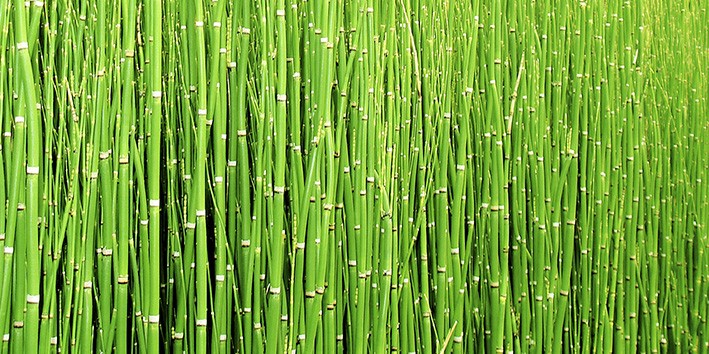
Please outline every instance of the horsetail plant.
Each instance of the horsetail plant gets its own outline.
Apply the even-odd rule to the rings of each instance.
[[[709,347],[709,267],[708,106],[709,22],[706,4],[652,0],[591,2],[400,0],[325,0],[225,1],[123,0],[119,2],[0,0],[0,253],[0,353],[116,352],[171,353],[469,353],[706,352]]]

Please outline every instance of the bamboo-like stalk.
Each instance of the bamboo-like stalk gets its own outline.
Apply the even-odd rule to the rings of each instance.
[[[149,299],[146,303],[148,319],[148,351],[158,352],[160,347],[160,335],[159,331],[160,313],[161,273],[160,269],[161,261],[160,253],[161,247],[161,224],[160,219],[161,197],[161,144],[162,138],[161,133],[163,117],[162,108],[162,41],[162,1],[156,0],[146,4],[146,11],[148,43],[146,57],[146,76],[148,91],[150,95],[148,107],[147,150],[147,188],[149,203],[149,237],[148,241],[149,263],[150,274],[147,281],[149,285],[147,295]]]
[[[128,352],[129,324],[128,318],[129,290],[130,277],[129,272],[129,241],[132,237],[133,224],[129,213],[132,200],[130,190],[131,181],[130,148],[130,139],[132,131],[131,123],[135,120],[134,101],[133,66],[135,54],[135,29],[136,13],[131,1],[126,0],[121,2],[123,16],[122,26],[124,30],[121,42],[122,49],[123,65],[121,72],[123,81],[121,103],[121,114],[119,119],[117,152],[118,156],[118,194],[117,212],[118,218],[117,253],[114,257],[117,261],[116,271],[117,277],[116,281],[117,285],[115,304],[116,308],[116,332],[115,349],[117,353],[123,354]]]
[[[35,83],[28,41],[35,30],[28,26],[23,4],[17,1],[14,4],[14,32],[16,55],[16,63],[19,63],[18,81],[22,85],[19,91],[22,96],[24,105],[20,105],[20,117],[24,115],[27,125],[26,199],[20,196],[20,200],[25,199],[27,218],[26,224],[18,222],[27,229],[24,240],[20,240],[19,245],[25,245],[27,250],[26,261],[27,283],[26,287],[27,311],[25,318],[19,320],[27,326],[22,330],[25,341],[25,351],[29,353],[37,353],[36,343],[39,335],[39,314],[40,280],[39,240],[38,218],[39,214],[39,195],[40,163],[42,159],[41,136],[41,123],[39,118],[38,105],[35,89]],[[18,290],[19,294],[23,288],[21,284]],[[20,255],[19,260],[23,261],[24,256]],[[22,248],[18,246],[18,252],[22,252]],[[14,188],[20,187],[16,184]],[[25,267],[20,266],[20,270]]]

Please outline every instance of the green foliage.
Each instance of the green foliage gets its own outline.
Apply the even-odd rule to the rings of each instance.
[[[482,353],[709,352],[709,189],[706,182],[709,169],[709,18],[706,1],[637,1],[261,0],[203,0],[39,1],[0,0],[0,249],[0,353],[117,352],[164,353]]]

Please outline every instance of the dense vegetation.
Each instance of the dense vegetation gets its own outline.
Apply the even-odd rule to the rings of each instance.
[[[259,353],[482,353],[709,352],[709,188],[709,18],[706,1],[414,0],[94,0],[0,1],[0,249],[0,353],[116,352]]]

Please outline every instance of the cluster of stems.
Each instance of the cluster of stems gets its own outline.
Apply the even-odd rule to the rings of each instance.
[[[38,353],[484,353],[709,352],[709,18],[707,1],[417,0],[0,0],[0,353]]]

